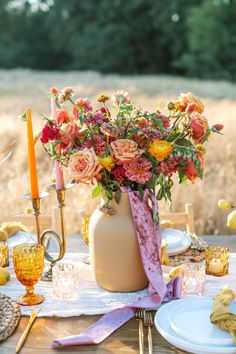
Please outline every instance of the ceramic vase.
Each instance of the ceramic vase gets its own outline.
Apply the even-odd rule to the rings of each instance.
[[[92,214],[89,225],[89,236],[90,258],[91,265],[94,278],[98,285],[107,290],[115,292],[130,292],[140,290],[148,286],[148,281],[144,272],[133,220],[128,193],[122,192],[119,205],[113,199],[111,206],[115,213],[111,215],[104,214],[99,207]],[[101,198],[101,207],[105,204],[104,198]]]

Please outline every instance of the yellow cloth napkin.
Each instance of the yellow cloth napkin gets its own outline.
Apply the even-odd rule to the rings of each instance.
[[[27,232],[27,228],[20,222],[5,222],[7,223],[3,223],[0,228],[0,241],[7,241],[8,237],[9,237],[13,235],[19,231],[23,231]]]
[[[214,297],[214,302],[213,311],[210,316],[211,323],[215,324],[216,325],[223,330],[226,331],[230,332],[231,335],[233,339],[233,341],[236,345],[236,314],[229,312],[228,307],[232,301],[235,297],[235,293],[229,288],[228,287],[223,289],[221,293]]]

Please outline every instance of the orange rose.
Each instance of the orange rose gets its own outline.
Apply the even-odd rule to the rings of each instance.
[[[202,113],[204,110],[204,106],[202,102],[199,98],[195,96],[190,92],[183,94],[180,95],[179,100],[181,102],[183,102],[186,108],[186,111],[188,111],[188,106],[190,106],[189,108],[191,112],[194,111],[200,113]]]
[[[190,128],[192,131],[192,136],[195,141],[196,142],[201,143],[207,131],[208,130],[209,130],[208,120],[202,115],[196,112],[195,112],[190,115],[191,119]]]
[[[71,156],[69,161],[68,168],[70,176],[78,182],[85,183],[90,183],[98,174],[102,167],[99,162],[99,160],[95,153],[93,148],[87,149],[89,148],[86,148],[82,150],[77,152],[73,155]]]
[[[143,151],[138,149],[138,144],[135,142],[131,140],[127,139],[117,139],[117,140],[113,142],[112,141],[110,145],[111,153],[117,163],[118,164],[122,164],[140,156],[140,155]]]

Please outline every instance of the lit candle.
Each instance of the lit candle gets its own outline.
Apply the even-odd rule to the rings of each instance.
[[[29,171],[30,177],[31,195],[33,199],[35,199],[39,198],[38,180],[37,176],[36,161],[35,155],[34,140],[33,134],[32,121],[31,111],[28,107],[26,110],[27,126],[28,149],[28,153]]]
[[[64,189],[64,180],[63,171],[60,165],[59,161],[55,161],[54,167],[55,169],[56,187],[57,191],[58,190]],[[57,122],[56,104],[56,100],[54,96],[52,96],[51,99],[51,118],[55,120]]]
[[[214,274],[217,274],[222,272],[223,265],[220,259],[212,259],[209,264],[208,271]]]

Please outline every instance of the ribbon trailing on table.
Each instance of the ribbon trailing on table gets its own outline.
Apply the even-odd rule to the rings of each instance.
[[[54,340],[52,343],[52,347],[83,345],[93,345],[98,344],[129,320],[134,317],[137,308],[142,308],[155,309],[163,302],[167,302],[180,297],[181,290],[180,285],[179,278],[175,277],[166,284],[165,283],[163,277],[160,260],[161,244],[161,231],[159,221],[156,226],[153,221],[153,213],[158,214],[158,205],[154,195],[150,190],[145,190],[143,198],[141,198],[139,192],[128,190],[130,203],[134,221],[139,246],[143,265],[146,274],[149,281],[148,291],[150,295],[141,298],[128,306],[114,310],[103,316],[95,323],[82,332],[81,334]]]

